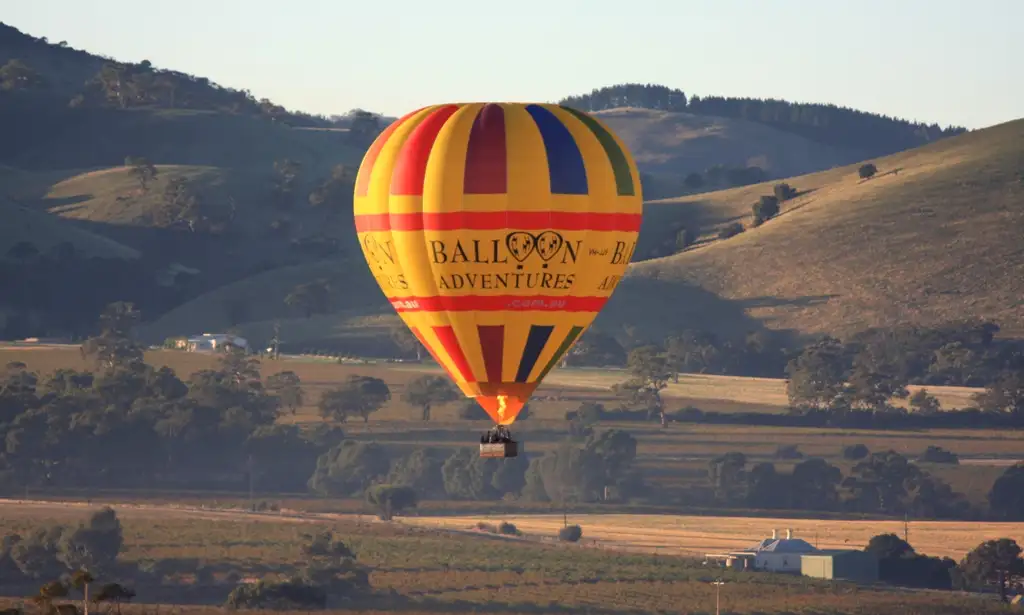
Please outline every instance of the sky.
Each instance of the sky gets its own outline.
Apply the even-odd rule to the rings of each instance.
[[[330,115],[361,108],[395,117],[425,105],[453,101],[552,101],[599,87],[628,82],[655,83],[681,89],[687,94],[737,96],[829,103],[923,122],[979,128],[1024,117],[1024,0],[184,0],[140,4],[137,0],[0,0],[0,20],[30,34],[125,61],[149,60],[156,66],[204,76],[224,86],[247,90],[291,109]]]

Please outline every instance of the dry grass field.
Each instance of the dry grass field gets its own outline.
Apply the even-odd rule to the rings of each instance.
[[[583,527],[584,539],[596,547],[701,558],[704,554],[745,549],[770,536],[774,528],[782,535],[791,528],[794,537],[801,538],[823,549],[863,548],[872,536],[884,533],[904,534],[903,520],[868,520],[862,521],[838,520],[623,514],[569,514],[569,523]],[[958,561],[969,551],[985,540],[1008,537],[1024,544],[1024,523],[929,522],[916,520],[909,525],[911,541],[917,551],[932,556],[953,558]],[[503,521],[512,523],[525,534],[554,535],[563,525],[563,516],[559,514],[539,515],[435,517],[413,517],[400,519],[404,523],[427,527],[458,529],[470,528],[481,522],[494,524]]]
[[[707,613],[714,603],[714,578],[724,578],[723,613],[846,613],[863,615],[944,613],[957,614],[999,612],[989,599],[937,592],[916,592],[811,581],[805,578],[711,570],[697,559],[678,557],[663,549],[658,555],[633,553],[550,542],[556,523],[536,527],[541,535],[505,540],[490,534],[446,531],[411,525],[425,520],[406,519],[391,524],[348,517],[309,519],[276,518],[229,513],[117,507],[124,529],[125,544],[121,558],[127,562],[196,558],[215,569],[214,582],[220,584],[224,598],[233,586],[221,579],[224,570],[272,578],[302,564],[302,534],[330,528],[354,550],[360,563],[370,569],[370,583],[376,591],[392,591],[390,612],[445,614],[469,612],[512,613],[564,612],[597,613]],[[72,524],[84,518],[89,510],[81,505],[2,505],[0,532],[23,532],[50,523]],[[212,607],[178,606],[158,611],[183,615],[213,615]],[[130,615],[156,615],[154,608],[137,606],[126,612]],[[586,537],[601,524],[596,518],[582,520]],[[173,588],[150,588],[164,595]],[[140,592],[138,602],[153,602]],[[651,522],[646,518],[637,518],[642,526]]]

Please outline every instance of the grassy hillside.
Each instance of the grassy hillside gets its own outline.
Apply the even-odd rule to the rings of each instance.
[[[820,144],[803,137],[750,121],[647,109],[621,108],[594,113],[610,126],[632,151],[640,167],[644,172],[681,177],[691,172],[702,172],[712,165],[721,164],[729,168],[758,166],[774,177],[783,177],[825,169],[842,164],[848,164],[863,158],[860,154],[847,149]]]
[[[10,223],[0,233],[3,256],[18,241],[28,242],[41,257],[23,259],[0,273],[5,285],[47,285],[24,294],[0,293],[0,308],[14,316],[19,326],[0,330],[4,336],[80,334],[96,318],[92,305],[117,300],[134,301],[150,320],[189,299],[263,271],[343,256],[351,234],[351,177],[366,145],[364,136],[329,128],[327,120],[288,112],[267,101],[256,101],[247,93],[218,86],[203,78],[152,67],[148,62],[126,63],[53,44],[0,24],[0,66],[8,65],[0,102],[0,201]],[[76,308],[88,316],[70,314],[71,302],[55,306],[51,296],[73,285],[88,288],[89,300]],[[111,256],[138,258],[138,264],[117,272],[90,258]],[[11,87],[9,62],[32,76]],[[70,244],[58,266],[47,254],[55,245]],[[136,171],[148,167],[156,174],[143,186]],[[308,197],[318,190],[326,197],[313,201]],[[137,169],[127,165],[129,158],[142,161]],[[190,275],[167,276],[183,267]]]
[[[634,264],[627,284],[614,295],[605,321],[624,321],[661,331],[687,326],[694,301],[705,308],[702,321],[721,330],[754,321],[768,327],[807,333],[841,334],[873,327],[912,324],[926,326],[974,316],[995,319],[1006,329],[1024,329],[1024,255],[1019,234],[1024,226],[1024,119],[875,160],[877,176],[862,181],[855,165],[786,180],[801,195],[783,203],[780,216],[730,239],[716,239],[719,228],[738,221],[750,227],[752,205],[760,195],[772,193],[771,183],[647,204],[642,235],[647,249],[670,240],[680,225],[700,230],[697,245],[681,253]],[[652,296],[665,297],[674,308],[636,309]],[[707,312],[716,301],[726,309]]]
[[[366,325],[359,317],[381,313],[389,318],[377,335],[388,336],[388,327],[399,323],[396,315],[382,312],[387,306],[379,289],[371,276],[363,273],[364,263],[351,260],[329,260],[272,269],[218,288],[171,310],[145,327],[142,333],[151,340],[158,341],[169,336],[209,331],[225,330],[234,326],[244,335],[263,340],[269,339],[274,320],[282,320],[282,338],[290,344],[329,339],[339,334],[343,337]],[[322,280],[328,284],[330,314],[306,318],[284,303],[284,299],[296,285],[314,282]]]
[[[11,249],[18,243],[27,242],[43,253],[52,251],[63,243],[70,244],[79,253],[87,257],[131,259],[139,256],[138,251],[96,234],[79,229],[51,216],[27,208],[5,199],[0,194],[0,217],[4,221],[0,226],[0,259],[12,259]]]

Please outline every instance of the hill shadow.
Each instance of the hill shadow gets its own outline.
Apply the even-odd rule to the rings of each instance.
[[[745,308],[798,307],[806,307],[828,303],[829,300],[838,298],[842,295],[836,294],[828,294],[824,295],[812,295],[796,297],[758,297],[747,299],[731,301]]]
[[[634,260],[644,260],[668,255],[676,252],[676,237],[681,229],[686,228],[695,231],[705,227],[729,222],[741,218],[736,216],[728,219],[716,217],[714,208],[705,201],[690,201],[676,204],[644,205],[643,216]]]
[[[664,340],[667,336],[687,329],[711,332],[726,338],[733,338],[766,329],[764,322],[748,315],[746,309],[765,305],[774,298],[760,298],[760,304],[749,305],[745,302],[725,299],[700,287],[681,280],[666,280],[635,276],[625,277],[595,321],[595,326],[609,332],[619,330],[626,325],[636,330],[636,335],[651,341]],[[778,300],[784,302],[821,300],[820,296]],[[774,330],[776,334],[793,334],[794,332]]]

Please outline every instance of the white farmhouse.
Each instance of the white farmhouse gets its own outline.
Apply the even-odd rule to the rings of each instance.
[[[185,348],[191,352],[215,352],[224,349],[225,346],[232,345],[243,349],[248,352],[248,341],[244,338],[229,334],[219,334],[203,333],[202,335],[188,338],[185,342]]]
[[[801,556],[805,554],[813,554],[821,552],[809,543],[801,539],[792,537],[792,531],[787,529],[785,538],[779,538],[777,530],[773,530],[771,538],[767,538],[748,549],[726,553],[706,554],[707,559],[724,559],[728,567],[773,572],[783,572],[800,574],[802,569]]]
[[[753,569],[775,572],[789,572],[800,573],[802,565],[801,560],[801,555],[817,553],[818,549],[803,539],[793,538],[791,530],[787,530],[785,538],[777,538],[773,530],[773,538],[764,540],[750,550],[754,553]]]

